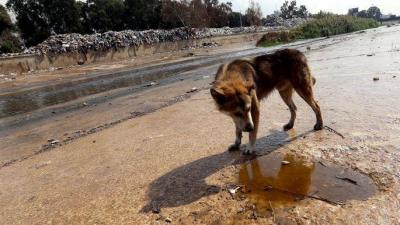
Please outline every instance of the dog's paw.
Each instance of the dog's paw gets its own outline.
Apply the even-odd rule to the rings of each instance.
[[[242,152],[243,155],[253,155],[254,153],[254,147],[250,146],[247,146]]]
[[[294,125],[293,123],[289,123],[287,124],[283,127],[284,131],[292,130],[291,129],[295,126]]]
[[[239,151],[240,149],[240,144],[238,145],[239,144],[234,144],[230,146],[229,145],[228,151],[231,152]]]
[[[318,123],[314,126],[314,130],[317,131],[324,129],[323,128],[323,124],[322,123]]]

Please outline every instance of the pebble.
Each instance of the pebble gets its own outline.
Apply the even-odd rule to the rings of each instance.
[[[240,209],[236,212],[238,213],[242,213],[246,210],[243,208],[238,208]]]
[[[48,139],[48,143],[51,145],[55,145],[60,143],[60,141],[56,139]]]
[[[158,84],[155,82],[151,82],[147,85],[145,86],[149,87],[154,86]]]
[[[189,91],[186,93],[191,93],[199,91],[198,90],[198,88],[196,87],[194,87]]]

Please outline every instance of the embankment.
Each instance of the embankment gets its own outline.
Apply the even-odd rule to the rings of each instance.
[[[173,52],[187,51],[192,48],[215,46],[226,46],[243,43],[254,44],[267,32],[255,32],[257,33],[252,33],[229,35],[225,36],[209,37],[198,39],[193,39],[163,42],[148,44],[144,43],[138,46],[113,47],[103,50],[91,50],[67,52],[56,54],[31,54],[1,57],[0,60],[0,74],[19,74],[28,73],[29,71],[46,70],[52,68],[62,68],[76,65],[98,63],[115,61],[128,59],[130,58],[148,56],[154,55],[156,57],[162,53]]]

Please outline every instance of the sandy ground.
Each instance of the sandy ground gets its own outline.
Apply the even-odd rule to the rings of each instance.
[[[400,224],[399,214],[400,202],[400,103],[397,98],[400,94],[400,27],[384,27],[362,33],[330,38],[322,42],[310,45],[311,49],[307,53],[313,73],[317,80],[315,92],[323,112],[325,123],[343,135],[345,139],[327,130],[311,132],[314,122],[314,116],[310,108],[296,95],[295,101],[299,109],[295,129],[283,133],[282,126],[288,121],[290,112],[275,93],[262,103],[262,115],[259,139],[257,143],[257,155],[266,155],[272,152],[292,153],[311,161],[322,161],[353,169],[372,178],[378,188],[378,192],[366,201],[349,201],[342,205],[334,205],[315,199],[305,199],[289,207],[276,207],[273,212],[255,214],[257,207],[245,196],[233,199],[227,190],[228,185],[237,184],[239,171],[248,158],[225,150],[234,139],[233,125],[230,119],[216,111],[207,89],[216,66],[189,72],[186,80],[156,87],[104,103],[9,129],[0,136],[1,161],[7,163],[0,168],[0,224],[275,224]],[[112,124],[90,134],[86,134],[53,149],[41,151],[46,139],[55,138],[62,140],[77,130],[87,130],[107,123]],[[195,93],[185,94],[194,85],[201,90]],[[137,115],[121,121],[133,112]],[[379,81],[373,81],[373,77],[379,77]]]

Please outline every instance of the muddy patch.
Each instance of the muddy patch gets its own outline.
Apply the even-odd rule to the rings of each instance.
[[[316,199],[333,204],[343,204],[350,200],[366,200],[377,192],[377,188],[371,179],[367,176],[350,169],[340,167],[326,163],[320,162],[309,162],[300,158],[290,154],[273,153],[269,155],[257,158],[247,163],[242,165],[239,174],[239,182],[241,186],[241,190],[257,208],[257,210],[262,211],[290,206],[306,198]]]

